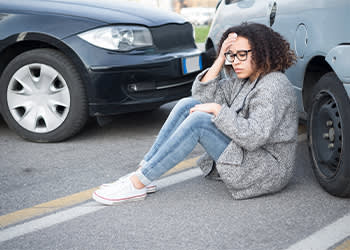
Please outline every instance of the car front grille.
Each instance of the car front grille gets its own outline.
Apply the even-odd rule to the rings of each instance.
[[[150,28],[152,34],[153,40],[156,47],[160,50],[167,50],[177,48],[194,48],[195,46],[193,35],[193,31],[192,26],[189,22],[184,24],[169,24],[157,27]]]
[[[177,94],[186,92],[189,96],[191,90],[193,81],[196,75],[194,74],[190,74],[187,76],[185,76],[179,79],[168,80],[166,81],[142,82],[134,84],[125,85],[124,89],[126,89],[127,93],[132,99],[149,98],[164,97],[169,96],[176,96]],[[137,87],[134,89],[130,88],[130,86]]]

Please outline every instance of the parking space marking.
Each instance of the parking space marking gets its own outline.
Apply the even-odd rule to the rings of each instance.
[[[77,193],[71,195],[34,206],[33,207],[24,209],[0,216],[0,229],[10,225],[14,224],[39,216],[56,211],[57,210],[84,202],[90,199],[92,194],[98,187],[94,188]],[[181,162],[172,169],[165,173],[164,176],[167,176],[186,169],[196,166],[196,161],[198,157],[192,158]]]
[[[99,204],[95,202],[88,202],[88,203],[58,212],[54,214],[48,215],[44,217],[32,220],[24,223],[10,227],[0,231],[0,243],[29,233],[35,232],[39,230],[47,228],[54,225],[68,221],[73,219],[108,207]],[[175,174],[162,178],[155,182],[159,189],[173,185],[202,175],[202,171],[197,167]]]
[[[87,190],[68,196],[51,201],[37,205],[33,207],[20,210],[15,212],[0,216],[0,227],[2,228],[12,224],[15,224],[22,221],[38,216],[48,213],[53,212],[59,209],[77,204],[85,201],[91,198],[91,195],[95,188]]]
[[[333,246],[337,243],[342,241],[350,235],[350,214],[348,214],[329,225],[323,228],[304,239],[291,246],[287,250],[326,250]]]
[[[350,240],[347,240],[345,241],[334,249],[335,250],[350,250]]]
[[[2,242],[30,233],[52,226],[61,223],[75,218],[79,216],[85,215],[99,210],[105,207],[100,206],[96,206],[96,203],[92,202],[85,204],[85,206],[78,206],[47,216],[17,225],[0,231],[0,242]]]
[[[181,162],[173,168],[169,170],[169,171],[164,174],[164,176],[170,175],[181,171],[192,167],[196,166],[196,163],[199,158],[200,157],[195,157]]]

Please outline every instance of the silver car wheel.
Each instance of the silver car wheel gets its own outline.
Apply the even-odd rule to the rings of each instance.
[[[70,107],[70,93],[66,82],[60,73],[50,66],[43,64],[34,63],[34,64],[25,65],[16,71],[13,75],[8,86],[7,93],[7,101],[10,113],[19,125],[32,132],[39,133],[47,133],[56,129],[64,122],[68,114]]]

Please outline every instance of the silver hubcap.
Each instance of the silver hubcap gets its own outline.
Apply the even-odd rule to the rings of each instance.
[[[70,106],[70,95],[68,87],[62,76],[53,68],[44,64],[31,64],[22,67],[16,71],[10,81],[7,92],[7,101],[10,112],[19,125],[32,132],[39,133],[46,133],[54,130],[60,126],[64,121],[68,114]]]

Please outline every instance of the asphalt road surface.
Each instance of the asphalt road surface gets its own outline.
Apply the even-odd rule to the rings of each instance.
[[[297,171],[290,184],[280,193],[253,199],[240,201],[233,200],[222,182],[208,180],[202,177],[200,171],[195,164],[195,159],[204,151],[198,146],[194,151],[175,171],[162,178],[159,182],[159,190],[142,201],[122,204],[115,206],[101,206],[90,199],[92,190],[102,183],[111,181],[133,170],[152,144],[161,126],[174,104],[170,103],[153,112],[144,112],[118,116],[108,125],[100,127],[92,121],[79,135],[65,142],[45,144],[31,143],[20,138],[8,129],[4,121],[0,119],[0,226],[0,250],[29,249],[164,249],[239,249],[245,250],[256,249],[302,249],[350,249],[350,200],[337,198],[328,194],[319,186],[312,173],[303,129],[300,130],[296,165]]]

